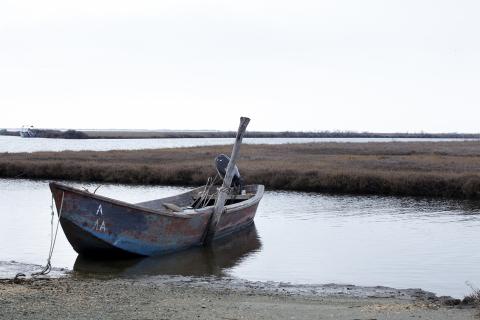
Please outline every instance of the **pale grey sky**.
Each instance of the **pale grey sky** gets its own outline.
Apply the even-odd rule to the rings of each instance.
[[[480,132],[480,1],[376,0],[288,1],[274,0],[214,1],[175,0],[149,1],[89,0],[85,1],[47,0],[43,1],[1,0],[0,8],[0,127],[18,127],[24,124],[42,127],[87,128],[191,129],[236,130],[240,114],[253,118],[249,130],[344,130],[390,132],[396,131],[463,132]]]

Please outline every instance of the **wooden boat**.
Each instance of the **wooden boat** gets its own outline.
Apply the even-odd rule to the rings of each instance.
[[[208,193],[203,207],[194,209],[206,187],[200,187],[176,196],[133,204],[109,198],[55,182],[51,182],[50,187],[55,203],[61,225],[68,240],[76,252],[83,255],[104,257],[132,255],[149,256],[155,256],[177,251],[203,244],[207,229],[214,210],[214,190]],[[228,196],[223,213],[217,225],[214,239],[218,239],[243,229],[252,224],[259,203],[263,195],[264,185],[250,185],[244,187],[242,194]]]

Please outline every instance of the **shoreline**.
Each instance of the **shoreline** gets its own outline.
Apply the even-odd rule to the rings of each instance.
[[[79,139],[161,139],[184,138],[235,138],[236,132],[232,131],[200,130],[121,130],[109,129],[105,130],[85,129],[48,129],[32,128],[31,131],[36,134],[32,138],[38,137],[42,138]],[[246,138],[351,138],[355,139],[370,138],[403,139],[407,138],[422,139],[480,139],[480,133],[425,133],[421,132],[413,133],[408,133],[396,132],[390,133],[366,132],[344,131],[248,131],[244,134]],[[0,135],[9,136],[20,136],[20,132],[13,129],[0,129]]]
[[[317,143],[274,145],[243,145],[238,165],[245,182],[262,184],[269,190],[302,191],[336,194],[402,196],[414,196],[440,198],[480,199],[480,145],[478,141],[456,142],[415,142]],[[27,153],[0,153],[0,178],[22,178],[42,180],[54,180],[152,185],[203,186],[208,177],[216,175],[212,160],[220,153],[230,154],[231,145],[181,148],[137,150],[39,152]]]
[[[401,290],[383,287],[362,287],[329,284],[320,286],[312,285],[295,286],[284,283],[247,281],[232,279],[157,276],[151,277],[103,279],[96,276],[69,275],[65,277],[31,279],[21,280],[15,283],[11,280],[0,281],[0,307],[2,311],[0,319],[20,318],[25,319],[89,319],[93,318],[112,319],[172,319],[190,319],[194,318],[207,319],[313,319],[410,319],[415,316],[430,319],[472,319],[479,311],[471,305],[462,304],[459,300],[448,297],[438,297],[431,293],[418,289],[405,289]]]

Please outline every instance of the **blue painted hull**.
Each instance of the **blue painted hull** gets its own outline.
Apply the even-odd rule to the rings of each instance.
[[[74,265],[73,270],[83,273],[104,274],[122,276],[174,275],[193,276],[222,276],[226,275],[225,270],[235,267],[243,260],[261,248],[261,243],[254,224],[245,229],[234,234],[230,237],[225,237],[215,241],[209,247],[196,247],[179,252],[163,256],[131,258],[123,259],[115,259],[115,262],[103,259],[93,259],[79,255],[76,260]]]
[[[137,204],[132,204],[94,194],[58,183],[52,182],[50,186],[60,218],[60,222],[68,240],[77,253],[88,256],[124,256],[129,255],[156,256],[182,250],[190,247],[202,245],[206,229],[210,218],[213,212],[213,206],[177,213],[165,209],[161,204],[168,202],[183,204],[192,199],[198,189],[173,197]],[[258,204],[263,195],[263,186],[248,186],[256,194],[250,199],[228,205],[218,225],[216,239],[234,233],[252,224]]]

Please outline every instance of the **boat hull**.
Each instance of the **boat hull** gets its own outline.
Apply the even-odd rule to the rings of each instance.
[[[213,207],[204,208],[188,214],[165,213],[145,206],[131,204],[97,195],[61,184],[52,182],[50,186],[55,202],[61,225],[68,240],[77,253],[87,256],[105,257],[138,255],[143,256],[156,256],[178,251],[191,247],[202,245],[206,229],[213,211]],[[215,238],[220,238],[238,231],[252,224],[258,204],[263,194],[263,186],[257,186],[257,194],[250,200],[228,206],[219,223]],[[177,197],[182,198],[191,197],[190,191]],[[164,200],[176,199],[172,197]]]
[[[236,233],[229,237],[225,237],[214,242],[209,247],[194,247],[180,252],[157,257],[143,257],[122,259],[118,259],[114,262],[103,259],[93,259],[79,255],[76,260],[72,270],[87,274],[104,274],[122,276],[176,275],[189,276],[222,276],[226,275],[224,270],[232,268],[239,264],[241,261],[261,248],[261,243],[254,224]]]

